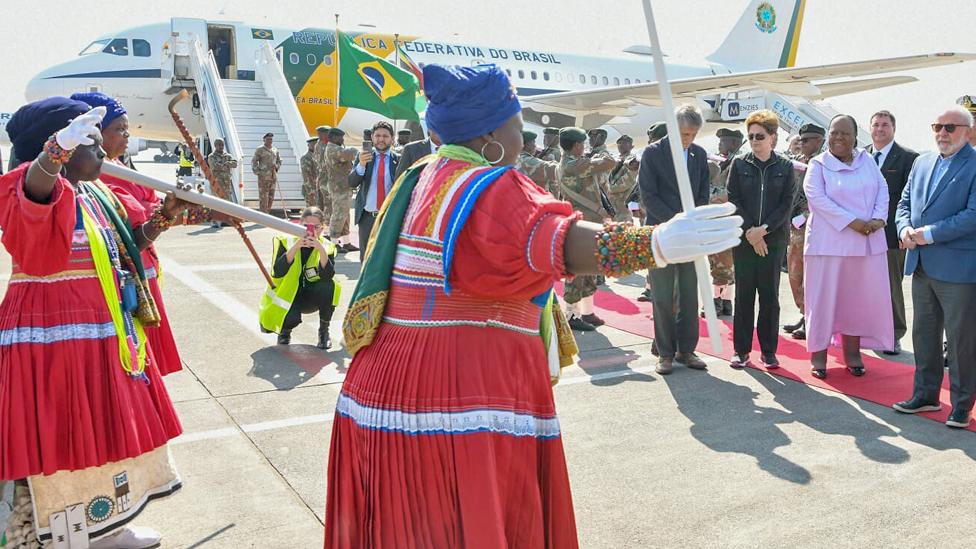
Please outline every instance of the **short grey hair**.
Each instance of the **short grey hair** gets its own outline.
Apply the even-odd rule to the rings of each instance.
[[[943,114],[953,113],[963,117],[966,121],[966,124],[971,128],[974,124],[974,116],[969,110],[964,107],[957,105],[955,105],[943,112]]]
[[[681,126],[701,128],[703,125],[703,120],[701,112],[697,107],[690,105],[683,105],[676,109],[675,114],[678,125]]]

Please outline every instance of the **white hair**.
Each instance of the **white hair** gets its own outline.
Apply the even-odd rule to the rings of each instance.
[[[964,118],[968,127],[973,127],[974,123],[974,117],[972,113],[967,109],[958,105],[956,105],[946,110],[941,114],[947,114],[951,113],[956,114]]]
[[[703,120],[701,112],[698,108],[693,105],[687,104],[679,107],[675,112],[676,120],[679,126],[686,126],[701,128],[703,125]]]

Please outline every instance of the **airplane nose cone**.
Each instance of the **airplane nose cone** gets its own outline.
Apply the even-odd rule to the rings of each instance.
[[[53,96],[63,95],[63,88],[61,79],[55,77],[51,70],[46,70],[39,73],[30,80],[27,85],[25,91],[25,97],[28,102],[32,102],[41,99]]]

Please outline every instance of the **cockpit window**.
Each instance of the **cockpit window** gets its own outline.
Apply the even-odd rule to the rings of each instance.
[[[101,52],[105,46],[110,42],[110,39],[104,39],[100,40],[97,40],[93,42],[81,51],[78,55],[86,55]]]
[[[133,55],[137,57],[151,57],[151,47],[149,42],[145,40],[141,39],[133,39],[132,43],[133,49]]]
[[[109,54],[120,56],[127,56],[129,53],[128,40],[124,38],[117,38],[111,40],[102,51]]]

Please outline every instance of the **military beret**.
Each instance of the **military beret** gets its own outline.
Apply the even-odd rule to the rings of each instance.
[[[813,123],[808,123],[801,126],[799,130],[799,134],[812,133],[824,136],[826,135],[826,130],[818,125]]]
[[[544,128],[544,135],[558,135],[560,134],[560,130],[559,128],[551,127],[548,127]]]
[[[976,116],[976,96],[972,95],[964,95],[955,102],[968,110]]]
[[[408,135],[406,136],[412,135],[412,130],[408,129],[402,129],[397,132],[399,136],[400,135]]]
[[[522,132],[523,142],[532,142],[536,140],[538,136],[537,133],[530,131],[526,130]]]
[[[658,122],[650,126],[648,130],[648,136],[655,139],[660,139],[664,138],[667,134],[667,128],[666,123],[662,122]]]
[[[343,136],[346,134],[345,133],[342,129],[335,127],[328,129],[328,134],[331,135],[339,136]]]
[[[633,138],[628,135],[622,135],[615,141],[618,143],[625,141],[633,142]]]
[[[587,132],[588,134],[601,133],[604,135],[607,135],[607,131],[605,129],[601,128],[595,128],[591,129]]]
[[[274,134],[270,132],[264,134],[263,138],[274,137]]]
[[[330,126],[326,125],[321,125],[316,128],[316,132],[320,133],[324,133],[328,132],[331,128]]]
[[[313,137],[315,136],[311,137],[310,136],[307,140],[307,144],[308,143],[318,142],[319,141],[318,137]]]
[[[587,137],[586,133],[583,129],[576,127],[568,127],[560,130],[559,135],[560,139],[567,139],[572,141],[581,142],[585,141]]]
[[[719,128],[716,133],[716,137],[721,138],[725,138],[727,137],[742,140],[744,137],[740,130],[734,130],[727,128]]]

